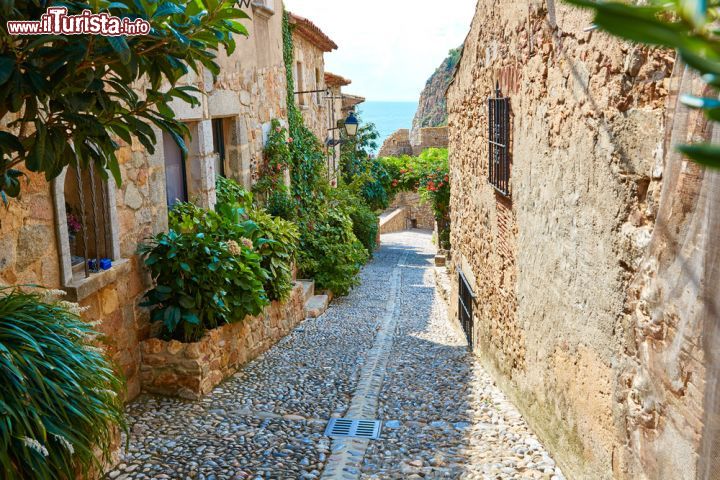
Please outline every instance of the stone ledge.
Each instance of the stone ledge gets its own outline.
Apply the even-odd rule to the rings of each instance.
[[[406,210],[403,208],[397,208],[397,209],[385,215],[386,214],[381,215],[379,223],[379,230],[380,234],[384,234],[398,232],[406,230],[407,227],[406,222]]]
[[[67,293],[66,301],[79,302],[112,283],[117,281],[119,276],[127,274],[131,268],[131,262],[127,259],[121,259],[113,262],[113,266],[108,270],[95,273],[84,279],[74,280],[68,285],[63,288]]]
[[[266,351],[305,319],[303,286],[296,284],[287,302],[273,302],[258,316],[248,316],[243,321],[208,331],[200,341],[195,343],[183,343],[176,341],[165,341],[158,339],[150,339],[141,343],[141,382],[143,391],[158,394],[183,397],[189,399],[198,399],[211,392],[214,387],[238,371],[240,367]]]

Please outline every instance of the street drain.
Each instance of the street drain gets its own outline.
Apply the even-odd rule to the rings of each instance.
[[[372,439],[378,439],[380,434],[381,424],[380,420],[357,420],[342,418],[334,418],[329,421],[325,431],[325,436],[330,437],[346,437]]]

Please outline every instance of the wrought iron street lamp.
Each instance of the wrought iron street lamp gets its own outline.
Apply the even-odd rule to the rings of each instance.
[[[344,125],[345,131],[348,137],[352,138],[356,137],[358,129],[359,124],[358,120],[353,112],[351,111],[348,116],[345,120]]]

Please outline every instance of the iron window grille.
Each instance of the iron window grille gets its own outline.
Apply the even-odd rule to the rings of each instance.
[[[462,272],[459,272],[458,277],[459,281],[458,308],[459,319],[469,345],[471,349],[474,347],[473,324],[473,305],[475,296],[470,286]]]
[[[510,175],[510,156],[509,147],[510,137],[509,133],[510,121],[509,97],[501,97],[499,82],[496,86],[495,96],[488,99],[489,156],[488,181],[498,192],[507,197],[510,197],[509,183]]]
[[[111,268],[112,254],[112,233],[110,228],[108,191],[108,184],[95,169],[94,163],[90,161],[87,168],[70,167],[69,172],[65,179],[65,205],[70,251],[70,262],[73,278],[87,278],[92,274]]]

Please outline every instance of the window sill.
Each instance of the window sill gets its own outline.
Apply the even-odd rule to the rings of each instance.
[[[113,262],[113,266],[108,270],[103,271],[91,274],[88,278],[75,279],[68,285],[63,288],[67,293],[66,300],[74,302],[79,302],[87,298],[101,289],[118,280],[120,276],[126,274],[130,271],[131,263],[128,259],[121,259]]]

